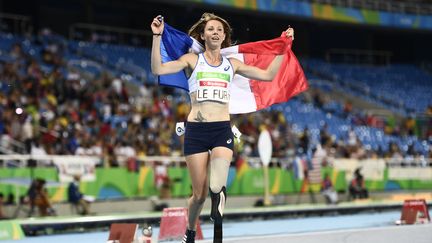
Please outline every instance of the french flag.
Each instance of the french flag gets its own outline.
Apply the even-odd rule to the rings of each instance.
[[[292,97],[308,89],[308,84],[303,71],[297,59],[291,50],[292,42],[292,38],[280,37],[270,40],[253,42],[232,46],[221,50],[221,54],[227,57],[235,58],[249,65],[265,68],[269,65],[276,55],[285,55],[278,73],[271,82],[266,82],[255,80],[251,80],[240,75],[235,75],[231,85],[229,111],[232,114],[240,114],[252,112],[266,108],[274,104],[286,102]],[[178,59],[182,55],[191,51],[195,53],[203,52],[204,50],[200,43],[185,33],[174,28],[165,23],[165,27],[162,35],[161,48],[162,63]],[[178,73],[160,76],[158,81],[160,85],[175,87],[188,91],[187,74],[183,71]]]

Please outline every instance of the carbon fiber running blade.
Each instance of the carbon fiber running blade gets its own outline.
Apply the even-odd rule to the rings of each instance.
[[[214,226],[214,232],[213,243],[222,243],[223,235],[223,230],[222,223],[219,224],[215,223]]]

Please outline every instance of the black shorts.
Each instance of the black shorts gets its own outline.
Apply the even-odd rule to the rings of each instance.
[[[228,121],[223,121],[219,122],[186,122],[184,144],[184,156],[208,151],[220,146],[228,148],[232,150],[234,149],[234,140],[230,122]]]

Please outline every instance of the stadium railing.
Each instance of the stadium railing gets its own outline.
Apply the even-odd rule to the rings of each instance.
[[[151,43],[138,43],[138,42],[147,40],[151,40],[151,38],[142,38],[145,37],[151,37],[153,33],[149,30],[140,30],[121,27],[117,27],[101,25],[84,23],[73,23],[69,28],[69,39],[74,40],[83,40],[87,41],[91,40],[96,41],[101,41],[107,43],[115,43],[132,45],[137,44],[145,44],[149,45]]]
[[[8,167],[8,163],[12,161],[15,166],[20,167],[26,167],[29,160],[36,160],[36,167],[54,166],[53,161],[64,159],[75,159],[78,161],[81,159],[88,159],[96,161],[99,161],[104,158],[97,156],[65,155],[36,155],[10,154],[4,155],[0,155],[0,167]],[[384,160],[387,166],[396,167],[432,167],[432,158],[426,158],[422,156],[417,158],[412,157],[398,158],[385,158]],[[138,156],[134,158],[142,165],[151,165],[155,162],[165,162],[171,166],[182,166],[186,165],[185,158],[182,156]],[[259,157],[247,157],[246,162],[253,167],[258,168],[262,166],[262,164]],[[289,158],[277,158],[273,157],[270,162],[274,164],[279,163],[293,163]],[[125,161],[127,158],[123,156],[118,156],[118,159]]]
[[[95,161],[99,161],[103,159],[103,157],[97,156],[66,155],[41,155],[19,154],[0,154],[0,167],[7,167],[11,166],[18,167],[26,167],[29,160],[34,160],[37,167],[49,167],[55,165],[54,161],[57,160],[74,158],[78,161],[81,159],[89,159]],[[170,165],[178,166],[182,165],[186,165],[185,158],[182,156],[138,156],[134,158],[142,165],[151,165],[155,162],[166,162]],[[259,157],[249,157],[247,160],[249,164],[253,165],[255,167],[259,167],[261,164]],[[286,159],[280,158],[272,158],[270,163],[277,163],[277,162]],[[125,161],[128,159],[124,156],[117,156],[118,161]],[[121,166],[124,164],[120,164]]]
[[[15,34],[19,34],[23,35],[27,33],[31,33],[33,27],[31,23],[31,18],[28,16],[14,14],[4,13],[0,13],[0,22],[2,23],[1,28],[0,30],[4,32],[10,32]]]

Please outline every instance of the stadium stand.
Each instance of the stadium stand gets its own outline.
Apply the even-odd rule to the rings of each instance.
[[[131,99],[147,99],[138,93],[130,97],[133,87],[142,82],[154,85],[155,77],[150,75],[149,64],[149,50],[144,48],[82,42],[69,41],[57,36],[43,36],[40,44],[31,40],[21,39],[9,34],[2,38],[1,45],[3,49],[4,75],[24,76],[13,87],[2,81],[3,93],[11,107],[5,107],[3,112],[11,114],[7,118],[15,120],[8,129],[15,129],[11,136],[15,140],[25,143],[18,132],[28,117],[34,126],[40,126],[44,146],[61,143],[48,154],[74,154],[81,145],[78,141],[93,138],[98,139],[85,146],[93,147],[97,144],[105,144],[101,150],[105,151],[107,147],[120,147],[127,141],[134,145],[134,150],[139,150],[142,144],[149,144],[147,139],[143,138],[139,141],[132,136],[132,130],[138,129],[138,133],[148,134],[153,122],[146,121],[137,110],[138,106],[144,105],[144,109],[155,110],[146,116],[155,123],[155,116],[177,120],[176,102],[185,98],[175,99],[168,107],[164,100],[160,103],[159,99],[153,95],[154,100],[146,104],[131,103]],[[413,66],[368,67],[345,64],[329,64],[323,61],[312,59],[308,59],[303,62],[305,67],[316,75],[322,76],[334,81],[346,91],[379,104],[386,104],[389,109],[395,108],[404,115],[424,112],[428,105],[427,91],[430,87],[431,76]],[[295,128],[294,133],[299,134],[310,120],[319,121],[311,128],[312,144],[318,144],[320,127],[326,124],[335,141],[343,140],[350,126],[354,126],[354,131],[362,143],[369,149],[387,151],[392,142],[396,143],[404,153],[408,150],[408,145],[413,144],[416,151],[425,155],[428,149],[415,137],[389,136],[383,133],[383,121],[377,129],[367,124],[356,124],[352,113],[344,117],[342,104],[333,101],[325,102],[315,101],[310,104],[297,100],[285,105],[281,105],[279,110]],[[96,130],[101,123],[112,129],[119,129],[116,141],[107,144],[101,131]],[[76,59],[81,61],[78,71],[66,71],[65,65],[55,68],[51,62],[57,58],[64,59],[67,64]],[[113,70],[112,75],[133,78],[125,79],[103,77],[101,69]],[[141,86],[141,92],[148,95],[157,91],[153,85]],[[158,154],[160,149],[148,148],[142,153],[149,154]],[[28,108],[32,103],[27,103],[32,95],[36,95],[36,107]],[[86,80],[80,77],[85,73],[90,73],[93,79]],[[14,102],[9,97],[14,93],[22,99]],[[92,68],[84,63],[94,62],[101,68]],[[16,114],[13,109],[24,108],[24,114]],[[64,53],[46,51],[51,49],[62,49]],[[8,70],[11,64],[21,70]],[[42,118],[38,121],[33,121],[36,114]],[[411,79],[416,79],[417,85],[411,85]],[[72,112],[74,107],[79,109],[77,115]],[[87,91],[90,87],[94,90],[91,94]],[[82,126],[81,131],[76,129],[77,125]],[[130,136],[121,138],[124,132]],[[153,136],[160,137],[157,131]],[[420,94],[414,100],[414,94]],[[170,127],[169,123],[161,126]],[[108,92],[102,88],[109,87]],[[75,127],[70,126],[76,121]],[[64,137],[64,132],[70,136]],[[23,64],[18,67],[17,62]],[[180,150],[178,145],[175,150]]]
[[[404,116],[411,114],[421,114],[426,112],[430,102],[428,95],[429,91],[432,87],[432,76],[428,73],[413,65],[401,64],[396,64],[384,66],[357,65],[341,63],[329,63],[319,60],[309,59],[304,62],[304,66],[316,74],[333,81],[343,90],[350,93],[354,96],[361,96],[363,99],[377,103]]]

